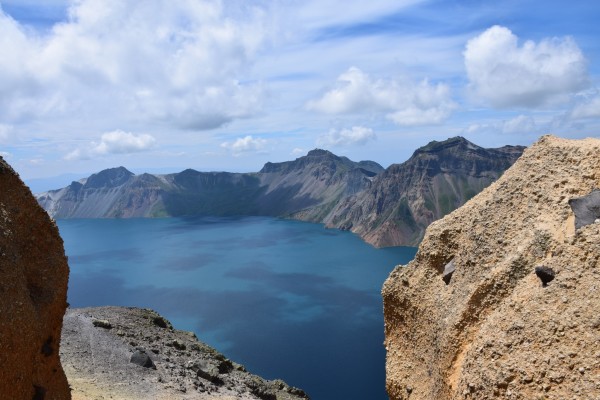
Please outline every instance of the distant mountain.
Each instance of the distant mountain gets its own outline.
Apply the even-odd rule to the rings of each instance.
[[[392,165],[376,177],[368,189],[347,198],[337,204],[322,220],[329,227],[350,230],[358,234],[368,242],[378,247],[398,245],[416,245],[422,238],[426,228],[429,224],[456,209],[501,176],[503,172],[513,164],[525,149],[521,146],[507,146],[495,149],[485,149],[474,144],[461,137],[456,137],[440,142],[434,141],[415,151],[411,158],[404,163]]]
[[[432,142],[416,151],[409,160],[401,164],[395,164],[386,169],[372,161],[355,162],[325,150],[316,149],[293,161],[267,164],[257,173],[202,172],[189,169],[176,174],[156,175],[147,174],[135,175],[123,167],[105,170],[60,189],[37,194],[38,201],[53,218],[112,218],[212,215],[217,216],[250,215],[286,217],[325,224],[329,227],[353,231],[375,246],[416,245],[423,236],[426,227],[435,220],[456,209],[499,177],[521,154],[524,147],[508,146],[496,149],[484,149],[459,137],[439,142]]]
[[[61,189],[45,192],[37,195],[38,202],[55,218],[112,218],[210,215],[217,216],[246,215],[285,216],[303,209],[329,204],[334,205],[346,196],[360,192],[370,186],[372,178],[384,169],[377,163],[370,161],[354,162],[345,157],[339,157],[328,151],[316,149],[293,161],[278,163],[268,163],[257,173],[200,172],[190,169],[175,174],[159,175],[144,174],[135,175],[123,167],[107,169]]]

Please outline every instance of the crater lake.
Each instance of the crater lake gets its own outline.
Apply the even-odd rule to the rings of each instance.
[[[381,289],[383,282],[396,265],[408,263],[415,255],[416,247],[373,248],[352,233],[326,229],[322,225],[264,217],[218,218],[198,218],[126,219],[74,219],[57,221],[71,268],[68,297],[71,307],[114,305],[152,308],[168,318],[177,329],[194,331],[200,339],[246,367],[250,372],[268,379],[281,379],[306,391],[312,400],[387,400],[385,389],[385,359]]]

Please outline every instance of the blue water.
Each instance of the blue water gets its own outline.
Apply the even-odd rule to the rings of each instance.
[[[269,218],[203,218],[59,220],[58,225],[63,238],[71,269],[68,295],[70,304],[75,307],[117,305],[153,308],[171,320],[177,329],[192,330],[203,340],[253,372],[269,379],[279,378],[306,391],[313,400],[386,400],[385,385],[381,285],[395,265],[406,263],[414,257],[416,249],[403,247],[375,249],[351,233],[325,229],[321,225]]]

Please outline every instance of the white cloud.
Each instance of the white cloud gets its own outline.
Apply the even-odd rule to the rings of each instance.
[[[251,116],[261,108],[263,90],[260,84],[241,83],[254,55],[265,40],[264,15],[252,6],[244,3],[233,5],[216,0],[150,0],[146,1],[122,0],[81,0],[70,2],[68,21],[54,26],[50,32],[34,34],[0,11],[0,51],[4,56],[0,58],[0,119],[17,122],[26,120],[31,116],[39,117],[77,114],[89,120],[110,115],[112,120],[137,121],[163,121],[170,125],[194,129],[215,128],[234,119]],[[244,19],[234,19],[234,13],[244,13]]]
[[[249,135],[242,138],[239,138],[232,142],[223,142],[220,146],[231,151],[235,156],[243,154],[241,153],[255,152],[259,152],[263,151],[268,142],[266,139],[259,138],[255,138]]]
[[[570,117],[573,119],[599,118],[600,118],[600,95],[589,99],[584,102],[577,104],[570,113]]]
[[[12,154],[8,152],[2,151],[0,151],[0,156],[2,156],[4,158],[8,158],[12,157]]]
[[[340,129],[342,130],[331,129],[327,134],[320,136],[317,140],[317,146],[339,146],[341,147],[353,145],[363,145],[376,139],[376,136],[372,129],[360,126],[355,126],[350,129]]]
[[[296,156],[300,156],[305,154],[307,152],[304,149],[300,148],[294,148],[291,153],[291,155]]]
[[[407,80],[402,81],[378,79],[374,80],[367,74],[356,67],[352,67],[338,77],[335,87],[327,92],[319,99],[307,102],[307,109],[329,114],[344,114],[374,112],[386,113],[387,118],[400,125],[416,125],[437,124],[449,117],[452,111],[456,106],[452,100],[448,86],[443,84],[432,85],[426,80],[416,84]]]
[[[95,156],[100,156],[110,154],[126,154],[145,151],[151,149],[154,145],[156,141],[153,136],[146,134],[142,134],[136,135],[132,133],[116,130],[117,131],[108,132],[101,135],[100,143],[92,142],[88,148],[78,148],[67,154],[64,159],[68,160],[89,159]]]
[[[92,151],[97,154],[108,154],[110,153],[117,154],[138,152],[150,149],[154,144],[156,140],[151,135],[145,134],[136,135],[132,133],[125,132],[120,130],[104,133],[101,137],[101,142],[94,147],[93,147]]]
[[[519,47],[518,38],[509,29],[499,26],[493,26],[478,36],[468,41],[464,54],[465,64],[471,89],[475,95],[494,106],[499,108],[518,107],[538,107],[566,100],[568,95],[580,90],[588,84],[586,61],[581,51],[573,39],[569,37],[543,39],[538,43],[527,41]]]

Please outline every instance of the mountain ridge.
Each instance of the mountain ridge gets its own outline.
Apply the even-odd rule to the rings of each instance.
[[[404,163],[392,165],[386,169],[374,161],[362,161],[356,162],[323,149],[315,149],[294,160],[276,163],[267,162],[259,171],[254,173],[202,172],[190,169],[177,173],[158,175],[147,174],[135,175],[123,167],[107,169],[64,188],[41,193],[36,196],[40,204],[53,218],[117,218],[209,215],[216,216],[251,215],[283,217],[325,224],[329,228],[352,230],[368,242],[378,247],[397,245],[414,245],[419,241],[429,223],[455,209],[496,179],[517,159],[524,147],[508,146],[497,149],[484,149],[459,136],[440,142],[432,142],[414,152],[413,156]],[[429,183],[429,189],[418,188],[418,182]],[[453,176],[453,171],[459,171],[458,177]]]

